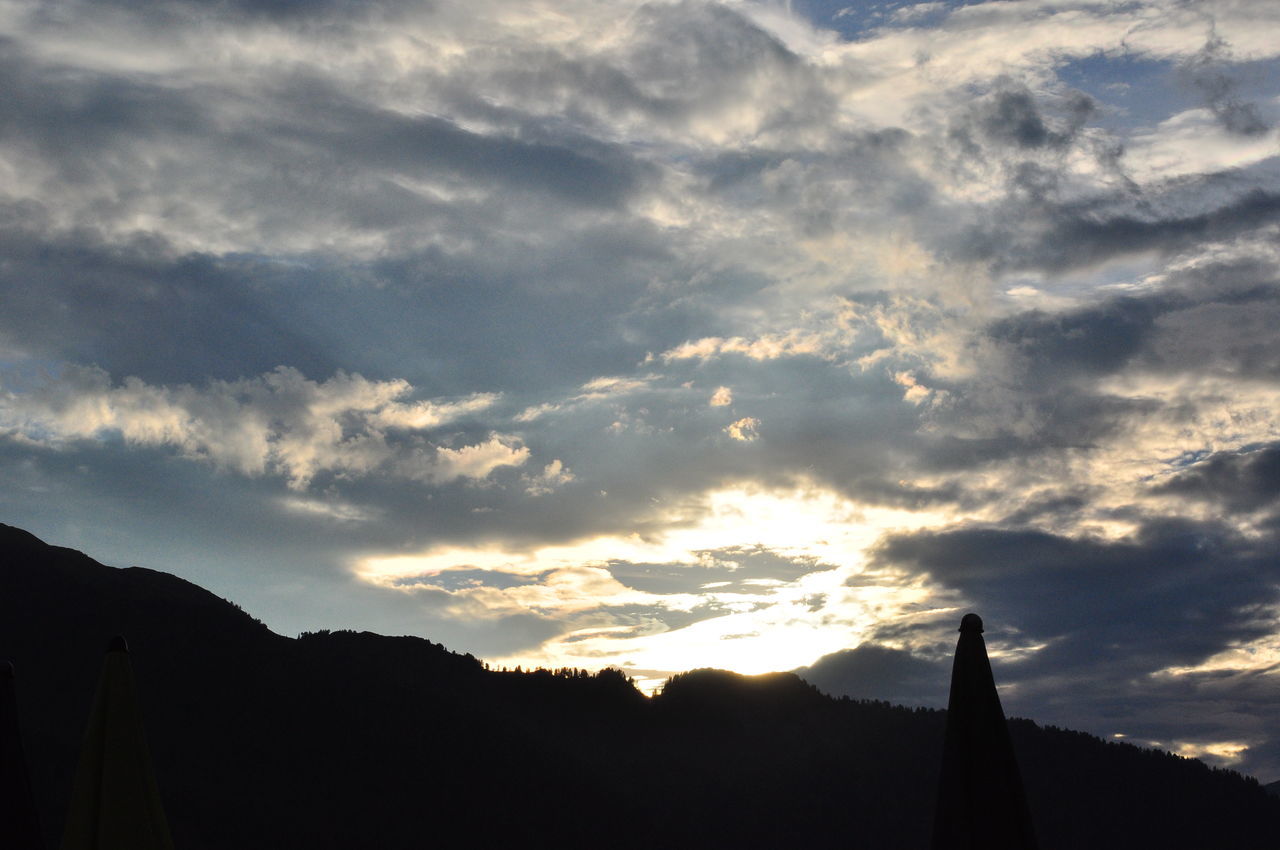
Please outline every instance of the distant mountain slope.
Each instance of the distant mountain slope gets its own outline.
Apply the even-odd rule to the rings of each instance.
[[[0,525],[0,656],[14,660],[27,754],[49,846],[56,846],[80,739],[107,640],[115,633],[128,635],[154,760],[176,844],[182,850],[272,848],[419,848],[442,842],[445,829],[461,828],[474,847],[813,847],[920,848],[927,845],[944,714],[871,702],[830,699],[790,673],[751,678],[707,669],[676,676],[656,699],[643,698],[619,673],[500,673],[424,639],[342,632],[282,638],[225,601],[177,577],[145,569],[106,568],[78,552],[46,545],[22,530]],[[1280,847],[1280,803],[1253,781],[1188,760],[1015,720],[1012,726],[1043,848]]]

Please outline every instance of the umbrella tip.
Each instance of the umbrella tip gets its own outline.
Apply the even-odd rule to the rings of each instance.
[[[108,652],[116,652],[116,651],[128,653],[129,651],[128,645],[126,639],[121,635],[116,635],[111,640],[108,647]]]
[[[13,663],[6,659],[0,659],[0,679],[13,679],[15,676],[15,667]]]
[[[981,617],[974,613],[968,613],[962,618],[959,630],[961,632],[970,632],[983,633],[984,629]]]

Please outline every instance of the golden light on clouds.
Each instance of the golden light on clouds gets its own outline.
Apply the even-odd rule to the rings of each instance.
[[[1229,765],[1240,761],[1244,754],[1249,748],[1248,744],[1237,741],[1202,742],[1175,741],[1170,749],[1177,754],[1187,758],[1209,758],[1220,763]]]
[[[754,417],[743,417],[725,427],[725,431],[732,439],[743,442],[750,442],[758,438],[759,419]]]
[[[784,490],[745,484],[706,493],[700,499],[668,509],[664,533],[650,536],[597,536],[562,544],[527,548],[439,547],[416,554],[361,558],[352,568],[361,581],[405,594],[427,590],[448,595],[447,613],[458,618],[487,619],[530,614],[562,622],[564,631],[539,645],[487,660],[496,665],[599,668],[607,666],[672,672],[708,665],[749,674],[796,668],[831,652],[856,646],[872,626],[911,615],[928,606],[937,592],[921,579],[867,571],[866,552],[885,532],[941,525],[947,516],[862,506],[826,488],[810,484]],[[661,592],[625,582],[627,569],[642,570],[657,565],[672,585]],[[751,559],[768,559],[773,571],[752,572]]]

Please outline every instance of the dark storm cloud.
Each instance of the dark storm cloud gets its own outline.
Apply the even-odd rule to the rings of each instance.
[[[1224,525],[1152,518],[1130,538],[1114,541],[994,527],[889,536],[876,550],[875,563],[929,574],[934,580],[960,592],[997,630],[1013,629],[1049,645],[1020,666],[1019,675],[1061,675],[1092,665],[1104,665],[1115,676],[1154,672],[1173,665],[1194,665],[1231,645],[1268,635],[1271,626],[1244,614],[1277,601],[1277,567],[1270,551],[1274,541],[1246,540]]]
[[[1166,287],[1143,294],[1112,297],[1080,309],[1050,313],[1037,310],[1019,313],[991,324],[982,335],[1008,357],[1027,388],[1059,385],[1074,378],[1098,378],[1136,367],[1146,371],[1266,378],[1275,376],[1280,368],[1280,342],[1273,331],[1275,319],[1280,318],[1280,289],[1272,265],[1243,260],[1209,263],[1171,275]]]
[[[844,650],[824,656],[809,666],[793,671],[799,676],[828,694],[859,699],[877,699],[897,704],[944,707],[947,700],[947,685],[949,678],[949,659],[923,659],[903,650],[865,643],[852,650]]]
[[[1220,505],[1232,511],[1251,511],[1270,506],[1280,498],[1280,443],[1259,447],[1249,447],[1238,451],[1216,452],[1192,464],[1153,489],[1155,493],[1176,495]]]
[[[1096,448],[1108,438],[1114,436],[1135,419],[1160,409],[1153,400],[1109,395],[1065,384],[1024,389],[1006,384],[969,386],[962,398],[932,420],[938,432],[922,434],[918,440],[919,458],[925,468],[940,470],[958,470],[1004,461],[1017,461],[1064,450]]]
[[[1194,245],[1208,241],[1222,241],[1260,230],[1280,219],[1280,194],[1259,188],[1246,189],[1231,199],[1203,211],[1191,213],[1167,210],[1160,214],[1148,206],[1145,212],[1117,210],[1116,198],[1067,203],[1043,204],[1044,188],[1045,172],[1031,173],[1025,170],[1015,173],[1015,179],[1032,180],[1032,205],[1013,203],[1001,212],[1001,224],[980,224],[944,238],[956,255],[991,262],[998,271],[1037,270],[1055,274],[1096,266],[1109,260],[1151,252],[1168,255],[1191,250]],[[1213,176],[1200,178],[1209,197],[1216,195]]]
[[[1224,240],[1269,225],[1280,217],[1280,195],[1263,189],[1254,189],[1231,201],[1207,212],[1153,219],[1126,215],[1097,215],[1086,209],[1061,208],[1052,216],[1045,239],[1030,246],[1031,254],[1024,259],[1013,258],[1014,267],[1037,267],[1052,271],[1064,271],[1071,268],[1093,265],[1110,258],[1150,251],[1168,253],[1188,247],[1188,243],[1201,240]]]
[[[1113,374],[1124,368],[1144,347],[1154,327],[1156,316],[1175,307],[1167,296],[1114,298],[1098,305],[1072,312],[1049,313],[1038,311],[1024,312],[996,322],[987,329],[985,336],[1018,360],[1031,384],[1046,382],[1058,383],[1064,378]]]
[[[1274,774],[1274,746],[1267,741],[1277,719],[1276,698],[1280,691],[1272,665],[1250,669],[1184,669],[1271,633],[1277,592],[1274,539],[1246,540],[1225,525],[1151,519],[1132,537],[1113,541],[1002,526],[889,536],[876,551],[875,566],[922,570],[958,593],[964,608],[979,611],[985,620],[997,680],[1008,712],[1105,735],[1124,732],[1135,743],[1172,748],[1216,742],[1249,746],[1239,769]],[[810,668],[833,694],[880,697],[872,685],[908,704],[945,702],[945,663],[954,646],[952,619],[880,624],[863,659],[855,651],[827,657]],[[1043,644],[1033,654],[1001,654],[1006,645]],[[873,642],[886,640],[911,645],[917,654],[884,649]]]
[[[1274,663],[1246,649],[1240,654],[1249,660],[1198,669],[1179,668],[1176,673],[1155,673],[1106,663],[1061,671],[1038,667],[1034,658],[1023,664],[1014,659],[994,661],[997,681],[1005,694],[1006,710],[1047,723],[1086,729],[1105,738],[1120,732],[1132,743],[1198,755],[1211,763],[1219,760],[1205,745],[1246,746],[1230,767],[1268,781],[1277,774],[1276,746],[1271,733],[1280,721],[1280,685]],[[1264,612],[1245,612],[1245,618],[1256,613],[1255,628],[1269,631],[1270,623]]]
[[[1081,488],[1080,492],[1074,493],[1056,491],[1030,494],[1022,506],[1002,519],[1000,524],[1005,527],[1017,527],[1030,525],[1034,522],[1041,524],[1052,524],[1059,521],[1072,521],[1089,503],[1089,494]]]

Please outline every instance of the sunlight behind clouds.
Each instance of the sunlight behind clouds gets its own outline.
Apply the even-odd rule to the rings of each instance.
[[[354,562],[353,571],[362,581],[397,592],[442,591],[450,597],[447,609],[462,617],[499,617],[528,612],[563,622],[563,633],[537,647],[492,660],[496,664],[597,667],[606,664],[674,672],[694,666],[713,666],[753,673],[804,665],[827,653],[858,645],[869,626],[886,624],[934,599],[935,592],[919,580],[882,571],[867,574],[864,553],[886,531],[929,528],[948,521],[945,515],[861,506],[825,488],[810,484],[792,489],[772,489],[751,485],[713,491],[672,509],[664,532],[650,536],[604,537],[528,549],[442,547],[417,555],[365,556]],[[666,593],[638,590],[610,576],[625,565],[663,565],[680,586]],[[757,577],[732,582],[736,574],[749,573],[748,559],[767,556],[790,564],[780,578]],[[691,624],[670,629],[662,618],[673,612],[702,612]],[[708,573],[731,581],[708,580]]]
[[[1027,0],[839,5],[768,0],[453,0],[320,3],[8,0],[0,9],[0,386],[0,517],[54,541],[104,544],[97,557],[174,569],[199,562],[221,591],[286,631],[350,625],[422,635],[496,663],[596,668],[616,663],[649,677],[704,664],[749,671],[801,665],[857,645],[934,662],[945,650],[961,605],[988,617],[992,650],[1027,713],[1109,734],[1108,699],[1153,720],[1123,731],[1135,740],[1255,742],[1277,721],[1276,622],[1248,606],[1276,603],[1274,545],[1280,534],[1280,252],[1280,149],[1277,145],[1280,4],[1229,0]],[[1223,714],[1205,684],[1219,674],[1241,710]],[[1252,742],[1239,764],[1280,763]],[[1213,731],[1178,734],[1181,712]]]

